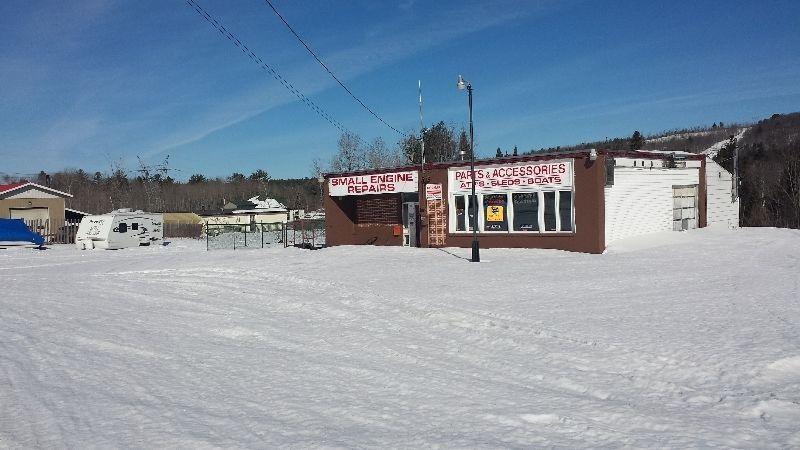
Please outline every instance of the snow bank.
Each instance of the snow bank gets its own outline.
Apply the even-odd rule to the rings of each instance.
[[[481,265],[465,261],[470,249],[429,249],[342,247],[311,251],[288,248],[204,252],[205,242],[175,241],[171,246],[94,252],[58,247],[48,251],[0,250],[0,447],[540,447],[701,447],[708,446],[775,447],[799,445],[800,397],[800,232],[774,229],[693,230],[639,243],[619,241],[604,256],[541,250],[484,250]]]

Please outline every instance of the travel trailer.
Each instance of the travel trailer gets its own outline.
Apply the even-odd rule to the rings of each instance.
[[[107,214],[87,216],[82,219],[76,235],[75,244],[78,249],[117,249],[158,244],[163,241],[163,215],[128,209],[119,209]]]

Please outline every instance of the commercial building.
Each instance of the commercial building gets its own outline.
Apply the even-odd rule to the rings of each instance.
[[[475,161],[476,198],[470,202],[471,174],[468,162],[436,163],[387,169],[325,175],[326,245],[400,245],[430,247],[470,247],[474,216],[481,247],[549,248],[601,254],[609,242],[627,237],[669,230],[682,230],[708,226],[710,216],[719,224],[738,225],[738,203],[730,194],[731,175],[703,155],[661,152],[585,150],[565,153],[549,153]],[[713,177],[706,177],[709,166],[713,169]]]

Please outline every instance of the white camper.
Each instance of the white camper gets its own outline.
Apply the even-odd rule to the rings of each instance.
[[[75,239],[77,249],[119,249],[154,244],[160,244],[163,240],[163,215],[128,209],[119,209],[107,214],[86,216],[81,221]]]

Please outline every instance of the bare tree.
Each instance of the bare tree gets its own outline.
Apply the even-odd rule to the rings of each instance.
[[[330,166],[331,170],[335,172],[349,172],[366,168],[366,161],[365,152],[361,143],[361,139],[357,135],[349,133],[343,133],[340,137],[338,143],[338,148],[337,152],[332,158]]]

